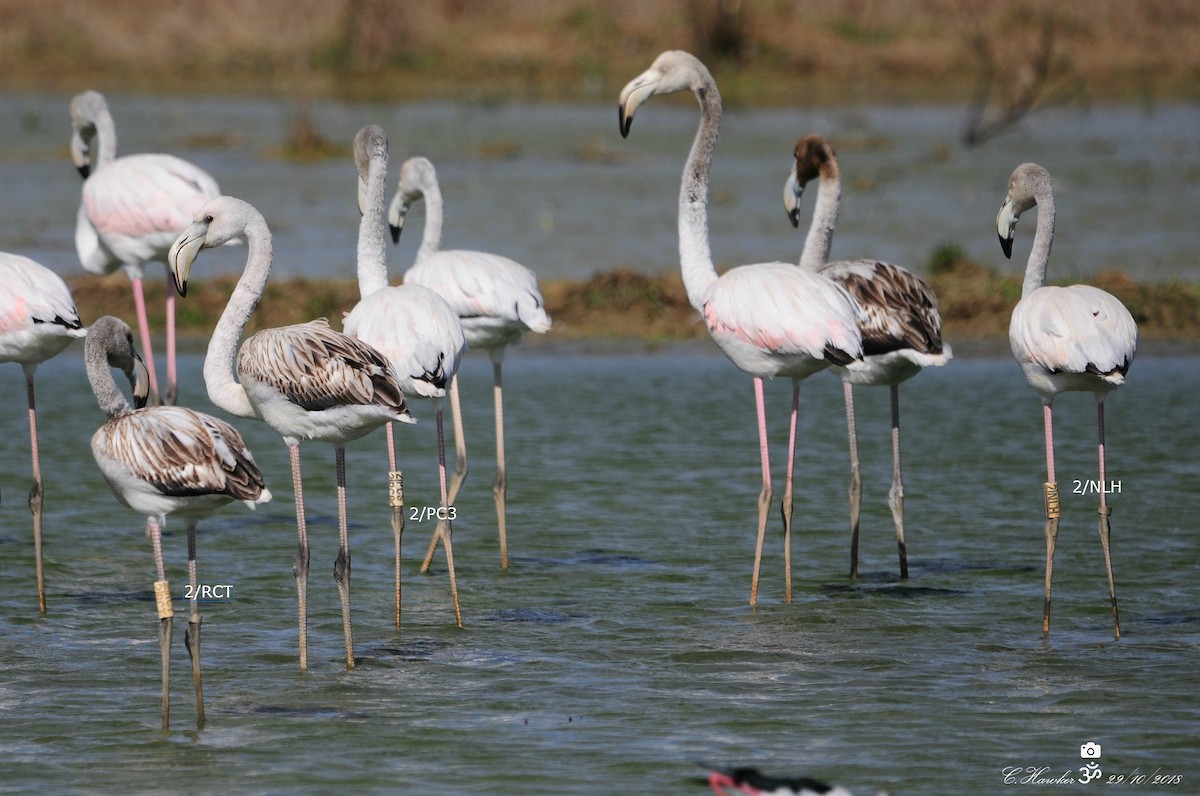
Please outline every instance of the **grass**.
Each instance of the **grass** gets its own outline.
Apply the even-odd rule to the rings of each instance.
[[[546,339],[564,341],[634,341],[656,343],[704,339],[709,334],[688,300],[678,273],[650,276],[623,269],[596,275],[585,281],[548,281],[540,286],[555,326]],[[1021,275],[1002,274],[962,258],[947,260],[948,244],[937,248],[924,273],[939,297],[945,338],[951,342],[1001,343],[1006,338],[1010,314],[1020,295]],[[1100,273],[1092,283],[1112,293],[1129,308],[1139,326],[1140,339],[1150,342],[1194,344],[1200,341],[1200,287],[1188,284],[1138,284],[1120,271]],[[358,301],[357,283],[351,279],[319,280],[297,278],[270,283],[246,332],[326,317],[335,328],[341,328],[342,318]],[[225,276],[216,279],[190,282],[188,299],[177,301],[179,335],[199,339],[209,336],[237,278]],[[128,281],[118,275],[110,277],[74,276],[68,280],[85,323],[107,313],[131,319],[135,314]],[[149,308],[151,326],[163,328],[161,303],[153,302]]]

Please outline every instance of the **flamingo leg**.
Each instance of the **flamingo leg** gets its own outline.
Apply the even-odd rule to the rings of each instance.
[[[1054,454],[1052,424],[1052,405],[1045,401],[1043,410],[1044,418],[1046,459],[1047,465],[1047,481],[1044,485],[1047,519],[1045,527],[1046,547],[1046,561],[1044,595],[1043,634],[1048,636],[1050,615],[1053,563],[1056,538],[1059,529],[1060,507],[1054,464]]]
[[[334,578],[337,585],[341,602],[346,665],[347,669],[354,669],[354,664],[350,599],[349,589],[351,572],[351,558],[348,539],[348,530],[346,500],[345,449],[339,444],[336,448],[336,462],[337,496],[339,520],[339,553],[334,566]]]
[[[453,511],[448,504],[448,498],[442,406],[440,398],[434,398],[438,443],[439,465],[439,481],[441,502],[437,532],[441,539],[445,551],[453,604],[457,627],[462,628],[462,618],[453,557],[452,540],[452,517]]]
[[[789,605],[792,601],[791,536],[793,509],[793,479],[800,379],[793,379],[793,388],[789,435],[785,488],[781,506],[784,528],[785,584],[785,599]]]
[[[167,383],[162,396],[162,404],[167,405],[175,405],[178,397],[176,349],[176,340],[175,287],[172,278],[168,275],[166,282],[166,302],[165,306],[166,322],[167,372]]]
[[[191,659],[197,709],[197,729],[203,729],[205,722],[205,716],[201,670],[200,638],[201,616],[198,609],[197,593],[196,536],[197,519],[189,519],[187,529],[189,593],[190,600],[187,632],[185,636],[185,646]]]
[[[298,547],[293,569],[296,582],[298,599],[299,637],[299,665],[301,670],[307,670],[307,588],[310,560],[310,552],[307,535],[299,451],[298,444],[288,445],[296,510]]]
[[[506,536],[506,479],[504,437],[502,376],[502,363],[503,349],[493,350],[494,397],[497,472],[493,487],[493,496],[496,508],[502,571],[508,569],[508,554]]]
[[[890,387],[891,395],[893,463],[893,481],[889,494],[889,503],[895,526],[901,579],[908,579],[908,570],[903,516],[904,512],[904,494],[901,461],[899,386],[893,383]]]
[[[762,487],[758,501],[758,528],[750,598],[750,605],[756,605],[760,570],[766,523],[772,496],[764,401],[762,377],[754,377],[754,383],[762,472]]]
[[[142,277],[130,276],[135,304],[135,309],[145,363],[147,368],[150,385],[150,394],[149,405],[155,405],[159,400],[158,382],[144,294]]]
[[[169,583],[166,579],[162,548],[162,532],[163,518],[151,516],[147,521],[147,527],[151,540],[156,567],[157,579],[154,585],[159,623],[159,637],[161,664],[161,711],[162,729],[167,730],[169,726],[169,705],[170,644],[172,635],[173,613]]]
[[[1105,463],[1104,403],[1102,399],[1097,401],[1098,429],[1098,449],[1100,496],[1099,519],[1099,533],[1103,551],[1114,624],[1114,638],[1119,639],[1120,633],[1118,607],[1112,568],[1110,544],[1111,531],[1109,520],[1111,509],[1107,503],[1107,491]]]
[[[46,614],[46,606],[42,541],[42,510],[44,493],[41,474],[37,427],[34,376],[35,366],[25,367],[33,482],[29,495],[29,506],[33,520],[34,553],[39,610],[41,614]]]
[[[457,372],[452,378],[449,390],[453,427],[455,435],[456,457],[456,467],[449,484],[447,497],[448,505],[454,505],[457,496],[467,476],[469,468],[462,417]],[[439,531],[435,530],[428,547],[420,569],[420,573],[426,573],[431,565],[441,536]],[[502,569],[507,567],[506,549],[502,546]]]
[[[398,631],[401,625],[402,590],[401,585],[401,541],[405,523],[404,516],[403,475],[398,468],[395,449],[393,429],[394,423],[388,422],[387,427],[387,442],[389,462],[389,503],[392,513],[391,522],[394,540],[395,568],[395,626]]]
[[[856,579],[858,575],[859,532],[862,488],[852,384],[843,380],[843,390],[847,424],[851,471],[851,478],[848,490],[848,499],[850,515],[850,579]]]

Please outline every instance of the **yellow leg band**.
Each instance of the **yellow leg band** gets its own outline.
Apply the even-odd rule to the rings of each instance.
[[[172,600],[168,581],[155,581],[154,586],[157,610],[160,619],[170,618],[174,616]]]
[[[1057,483],[1051,482],[1045,482],[1043,486],[1044,488],[1046,511],[1046,516],[1051,519],[1055,519],[1061,517],[1061,508]]]

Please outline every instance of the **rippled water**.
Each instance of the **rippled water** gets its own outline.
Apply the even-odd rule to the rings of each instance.
[[[265,426],[240,420],[277,499],[254,513],[230,506],[200,527],[200,578],[234,585],[234,601],[203,607],[208,727],[197,732],[181,616],[175,627],[172,731],[160,731],[152,556],[139,519],[108,495],[86,443],[101,417],[87,389],[79,350],[73,349],[39,370],[46,487],[47,616],[38,618],[34,591],[23,388],[15,365],[1,371],[0,552],[0,790],[9,792],[200,793],[428,792],[510,794],[703,793],[701,765],[756,764],[768,772],[817,775],[866,794],[884,786],[899,794],[1004,793],[1006,767],[1078,773],[1081,743],[1100,742],[1104,776],[1181,775],[1178,786],[1122,785],[1118,793],[1196,793],[1200,623],[1195,399],[1200,379],[1195,358],[1143,356],[1109,404],[1109,477],[1121,485],[1112,497],[1115,562],[1124,637],[1113,642],[1092,495],[1071,494],[1073,480],[1094,478],[1094,412],[1090,397],[1074,394],[1058,401],[1059,473],[1065,495],[1051,636],[1041,639],[1041,432],[1039,403],[1010,359],[968,356],[914,379],[903,388],[910,580],[898,582],[886,492],[889,479],[886,390],[858,391],[865,484],[863,578],[847,580],[846,456],[839,384],[828,373],[811,379],[802,391],[794,605],[783,604],[781,536],[773,519],[759,607],[747,606],[758,480],[750,382],[705,343],[655,352],[598,354],[537,344],[516,351],[507,359],[511,571],[500,573],[491,500],[490,368],[483,357],[468,357],[462,373],[473,470],[459,502],[455,544],[466,627],[454,629],[445,572],[416,573],[430,525],[408,523],[404,628],[391,628],[391,569],[381,435],[370,436],[349,449],[357,670],[341,664],[340,613],[330,571],[336,548],[332,450],[314,443],[303,449],[313,554],[309,672],[297,671],[293,556],[296,536],[285,448]],[[427,406],[419,406],[420,426],[402,429],[408,505],[427,506],[434,496],[434,436]],[[778,478],[790,389],[780,381],[767,390]],[[206,409],[198,355],[186,356],[181,370],[182,402]],[[164,544],[176,592],[185,579],[185,537],[176,523]]]

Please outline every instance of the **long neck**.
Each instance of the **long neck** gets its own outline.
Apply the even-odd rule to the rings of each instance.
[[[839,214],[841,189],[839,176],[835,173],[831,175],[822,174],[819,179],[817,197],[809,230],[807,234],[799,265],[806,270],[815,271],[828,261],[832,243],[833,234]]]
[[[701,109],[701,120],[684,168],[680,191],[678,225],[682,276],[690,303],[699,310],[708,289],[717,279],[708,239],[707,200],[709,172],[718,136],[722,110],[721,99],[715,83],[709,79],[694,91]]]
[[[101,168],[116,159],[118,146],[117,135],[114,121],[106,106],[104,112],[97,114],[96,118],[92,120],[96,129],[95,137],[97,142],[95,156],[92,163],[93,170]]]
[[[1021,296],[1027,296],[1045,284],[1046,272],[1054,235],[1055,209],[1053,192],[1047,184],[1038,188],[1036,199],[1037,203],[1037,228],[1027,264]]]
[[[426,206],[424,228],[422,241],[416,257],[417,261],[440,251],[443,223],[443,200],[438,181],[435,177],[425,181],[421,186]]]
[[[112,374],[112,369],[107,360],[107,351],[103,345],[95,344],[89,345],[85,344],[85,365],[90,384],[98,404],[107,417],[114,418],[130,412],[134,410],[119,388]]]
[[[259,216],[248,221],[245,232],[248,254],[246,266],[218,322],[210,342],[204,365],[204,377],[210,399],[215,405],[236,416],[254,418],[259,417],[237,377],[237,352],[243,331],[264,290],[272,261],[272,241],[265,220]]]
[[[365,297],[388,285],[387,264],[387,250],[384,233],[386,221],[385,196],[388,159],[386,152],[374,152],[370,159],[366,180],[363,211],[361,219],[357,245],[357,272],[361,298]]]

